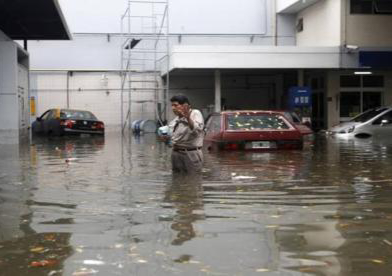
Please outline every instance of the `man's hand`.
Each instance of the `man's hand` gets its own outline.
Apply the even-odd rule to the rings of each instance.
[[[185,103],[182,105],[178,106],[178,111],[180,115],[180,117],[185,117],[183,118],[189,119],[190,117],[190,108],[189,104]]]
[[[170,136],[168,135],[160,135],[159,137],[158,135],[158,140],[164,142],[168,142],[170,140]]]

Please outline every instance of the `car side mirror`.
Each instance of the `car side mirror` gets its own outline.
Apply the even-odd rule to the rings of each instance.
[[[42,121],[42,118],[41,117],[37,117],[36,119],[38,122]]]
[[[381,125],[384,125],[389,123],[389,120],[384,119],[381,121]]]

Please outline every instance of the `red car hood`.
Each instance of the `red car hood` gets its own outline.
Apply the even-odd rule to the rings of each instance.
[[[227,131],[223,132],[222,137],[222,141],[261,141],[266,140],[264,141],[283,140],[298,140],[302,139],[302,134],[297,130],[287,130],[285,131]]]

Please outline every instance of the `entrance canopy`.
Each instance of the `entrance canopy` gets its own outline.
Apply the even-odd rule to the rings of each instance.
[[[13,40],[67,40],[71,39],[71,36],[57,0],[0,0],[0,30]]]
[[[172,47],[170,69],[170,71],[178,69],[328,69],[340,68],[340,51],[339,47],[309,47],[287,46],[213,46],[177,45]]]

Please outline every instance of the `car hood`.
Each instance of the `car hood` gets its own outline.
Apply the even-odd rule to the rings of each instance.
[[[353,126],[357,126],[363,123],[357,122],[345,122],[340,124],[339,124],[328,129],[329,132],[336,133],[345,132],[350,128]]]

